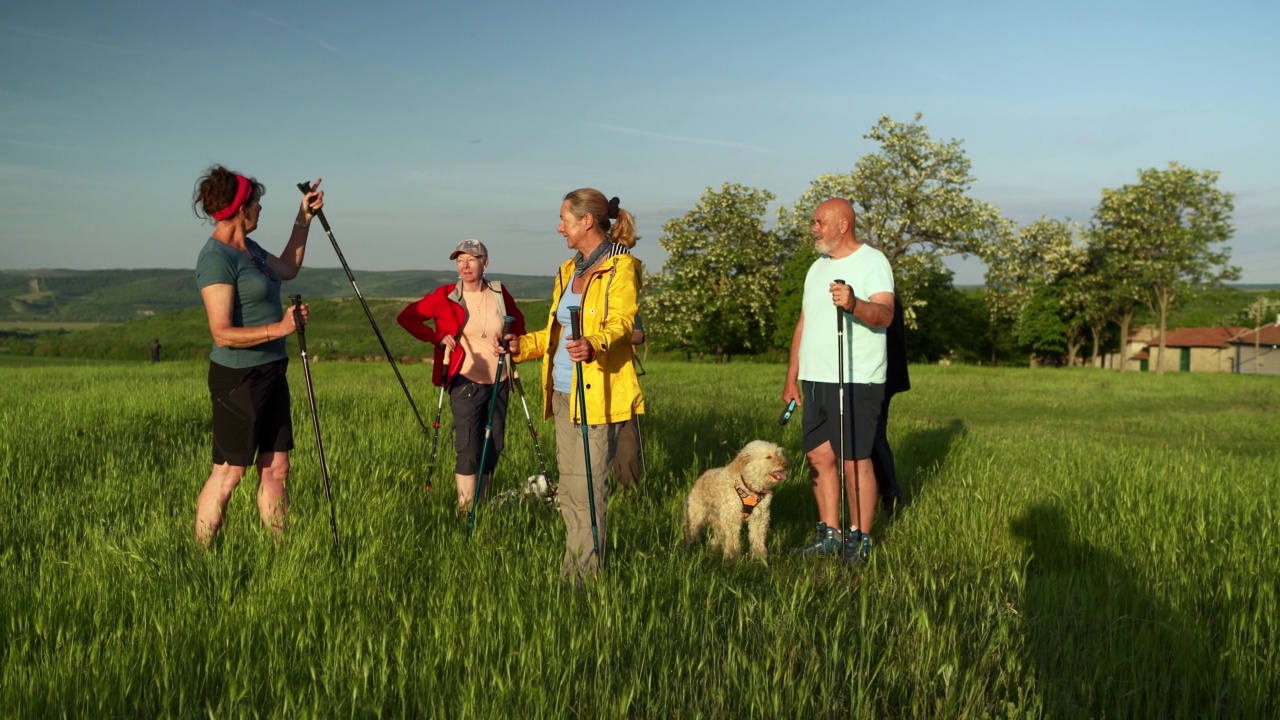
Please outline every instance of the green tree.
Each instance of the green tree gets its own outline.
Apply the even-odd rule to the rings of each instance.
[[[726,182],[719,191],[708,188],[697,205],[683,217],[666,221],[659,243],[670,255],[652,284],[653,290],[643,301],[647,327],[658,342],[694,353],[712,352],[718,361],[726,361],[734,354],[765,349],[773,336],[779,276],[786,255],[783,242],[775,232],[765,229],[764,219],[768,204],[776,198],[771,192]]]
[[[1084,265],[1063,279],[1063,301],[1078,321],[1083,332],[1088,332],[1091,340],[1091,363],[1098,364],[1103,344],[1108,337],[1107,332],[1109,325],[1117,317],[1118,301],[1115,295],[1113,283],[1103,275],[1103,264],[1100,259],[1101,255],[1094,247],[1087,246],[1084,253]],[[1086,230],[1083,235],[1087,239],[1092,237]],[[1127,334],[1128,320],[1123,325]],[[1130,318],[1133,311],[1130,304]]]
[[[1064,348],[1055,352],[1061,353],[1066,350],[1067,334],[1071,333],[1077,343],[1082,330],[1071,309],[1067,307],[1067,294],[1057,285],[1067,278],[1079,274],[1086,265],[1087,254],[1081,240],[1082,230],[1073,222],[1044,217],[1023,227],[1018,232],[1000,236],[983,248],[982,257],[987,266],[986,279],[988,309],[994,326],[1011,325],[1021,344],[1037,354],[1050,343],[1042,334],[1052,327],[1062,331]],[[1042,320],[1049,308],[1043,306],[1049,299],[1059,304],[1051,313],[1059,322],[1047,323]],[[1039,296],[1042,305],[1033,316],[1026,315],[1027,305]],[[1025,331],[1017,325],[1032,318],[1037,327]],[[1077,344],[1071,348],[1073,354],[1079,348]],[[1036,337],[1033,343],[1024,338]]]
[[[918,289],[918,297],[923,301],[916,309],[916,327],[908,329],[906,334],[908,359],[912,362],[937,362],[944,359],[973,364],[982,362],[987,355],[985,345],[991,334],[990,323],[982,301],[982,293],[974,290],[961,290],[954,287],[952,271],[945,268]]]
[[[1036,365],[1039,358],[1060,358],[1068,354],[1067,336],[1068,327],[1062,316],[1062,304],[1057,287],[1046,283],[1041,283],[1021,309],[1021,315],[1017,324],[1018,344],[1030,352],[1032,366]]]
[[[1217,188],[1218,172],[1198,171],[1171,162],[1166,169],[1139,170],[1137,183],[1103,191],[1102,200],[1095,212],[1095,243],[1104,253],[1111,277],[1127,276],[1131,284],[1125,292],[1133,292],[1158,318],[1160,340],[1156,360],[1157,372],[1162,373],[1168,313],[1171,307],[1189,290],[1239,278],[1239,268],[1229,265],[1230,249],[1215,247],[1229,240],[1234,231],[1231,215],[1234,209],[1233,195]]]
[[[784,350],[790,347],[793,337],[795,327],[799,319],[803,298],[803,286],[809,268],[820,255],[811,243],[794,246],[793,252],[782,268],[779,281],[777,302],[775,308],[775,319],[773,345]]]
[[[960,140],[934,141],[917,113],[911,122],[898,122],[885,115],[862,137],[879,142],[879,150],[858,160],[852,173],[820,175],[792,206],[778,209],[778,227],[789,248],[808,242],[812,211],[822,200],[841,196],[851,201],[857,210],[856,231],[858,239],[884,252],[894,269],[896,289],[901,298],[908,327],[915,327],[916,310],[923,305],[924,289],[943,272],[943,256],[977,254],[984,247],[1012,231],[1013,224],[1001,216],[997,208],[968,195],[975,181]]]

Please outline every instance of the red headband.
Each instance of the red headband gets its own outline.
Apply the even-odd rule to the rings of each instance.
[[[218,221],[226,220],[236,213],[247,200],[251,193],[253,185],[247,178],[242,175],[237,174],[236,177],[238,184],[238,188],[234,200],[228,205],[222,209],[212,214],[213,218]]]

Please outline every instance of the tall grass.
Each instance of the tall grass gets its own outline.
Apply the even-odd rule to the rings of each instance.
[[[258,522],[251,476],[236,494],[219,546],[202,553],[191,542],[194,498],[210,467],[203,363],[8,365],[0,391],[0,702],[5,715],[130,717],[573,716],[749,717],[830,716],[1263,717],[1280,713],[1276,459],[1280,446],[1280,385],[1264,377],[916,367],[914,390],[895,399],[891,432],[907,501],[879,523],[873,560],[857,572],[787,554],[811,534],[815,516],[799,450],[799,421],[779,429],[781,367],[654,362],[647,366],[646,493],[639,499],[610,498],[611,569],[583,592],[563,588],[556,576],[564,536],[558,515],[537,505],[483,506],[471,541],[453,512],[451,441],[442,437],[439,467],[427,468],[431,449],[386,365],[316,362],[313,377],[344,550],[334,557],[300,367],[293,367],[295,434],[291,529],[283,541],[272,540]],[[725,463],[745,441],[779,439],[797,464],[775,502],[770,561],[729,564],[677,542],[683,492],[703,469]],[[539,471],[519,401],[512,404],[498,490]],[[436,401],[426,365],[402,368],[429,426]],[[554,458],[549,424],[535,417],[547,457]],[[537,415],[536,371],[522,373]]]

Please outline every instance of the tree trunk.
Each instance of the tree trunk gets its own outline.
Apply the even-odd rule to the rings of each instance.
[[[1120,331],[1120,347],[1118,369],[1121,372],[1125,371],[1128,357],[1127,354],[1127,345],[1129,334],[1129,328],[1133,315],[1132,309],[1119,316],[1118,323]]]
[[[1168,308],[1170,302],[1167,294],[1162,293],[1158,295],[1159,309],[1159,326],[1160,340],[1158,348],[1157,361],[1157,374],[1162,376],[1164,372],[1163,358],[1166,347],[1166,328]]]
[[[1084,343],[1083,338],[1077,338],[1068,342],[1067,362],[1068,366],[1074,366],[1074,361]]]

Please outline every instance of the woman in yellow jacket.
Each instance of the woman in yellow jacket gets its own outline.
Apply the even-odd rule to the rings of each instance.
[[[558,229],[576,255],[562,264],[557,272],[547,328],[521,336],[509,335],[505,338],[516,363],[543,357],[544,417],[555,417],[559,479],[559,502],[567,533],[561,576],[574,584],[594,574],[603,565],[607,542],[605,515],[607,476],[612,462],[618,426],[632,418],[633,411],[643,411],[643,400],[631,357],[631,341],[641,274],[640,262],[622,249],[635,243],[634,216],[619,207],[618,197],[608,200],[596,189],[578,189],[564,196]],[[581,364],[587,411],[589,455],[599,547],[593,541],[584,452],[575,373],[577,363]],[[572,338],[568,307],[582,307],[582,338]]]

